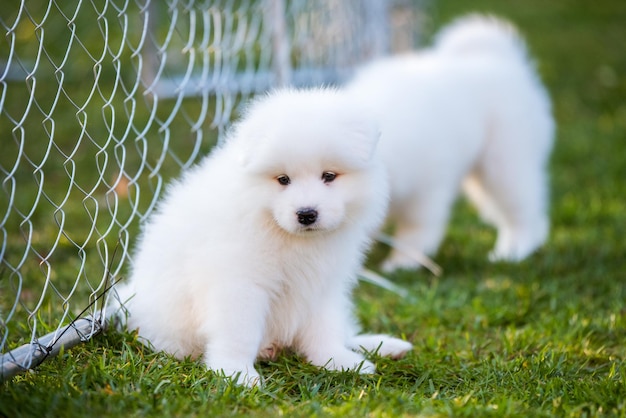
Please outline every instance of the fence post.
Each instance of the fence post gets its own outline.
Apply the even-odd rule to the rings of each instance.
[[[365,34],[364,37],[367,44],[365,50],[365,58],[371,59],[388,54],[390,50],[390,25],[389,21],[390,5],[388,0],[363,0],[363,6],[364,30]]]
[[[275,86],[280,87],[285,86],[290,84],[291,80],[290,48],[286,26],[285,15],[285,0],[267,0],[266,9],[266,20],[271,28],[272,56],[272,71],[275,78]]]

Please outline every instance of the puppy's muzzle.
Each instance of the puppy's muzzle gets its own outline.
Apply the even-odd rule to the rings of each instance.
[[[297,211],[296,213],[299,223],[306,226],[310,225],[316,222],[318,215],[317,209],[309,208],[304,208]]]

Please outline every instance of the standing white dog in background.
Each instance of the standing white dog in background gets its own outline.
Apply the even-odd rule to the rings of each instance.
[[[498,237],[490,259],[522,260],[545,241],[549,232],[547,164],[553,141],[554,129],[550,100],[538,77],[528,56],[523,40],[509,23],[492,17],[471,15],[455,22],[440,32],[433,47],[423,51],[381,60],[364,68],[347,86],[348,92],[372,110],[381,125],[382,136],[379,148],[388,168],[391,182],[390,219],[396,223],[395,240],[402,246],[431,255],[437,251],[444,234],[452,205],[462,185],[484,219],[497,227]],[[383,267],[386,271],[417,267],[417,260],[394,248]]]
[[[411,343],[384,335],[358,335],[350,296],[372,235],[384,219],[388,198],[387,177],[375,150],[379,135],[378,127],[358,104],[339,91],[321,89],[301,91],[283,90],[253,102],[243,119],[233,128],[226,142],[168,188],[166,196],[148,222],[137,245],[129,283],[117,290],[128,311],[127,325],[156,348],[180,357],[201,357],[209,368],[237,378],[239,383],[254,385],[261,379],[253,364],[258,357],[272,357],[279,348],[290,348],[306,357],[312,364],[332,370],[357,369],[362,373],[373,373],[376,367],[356,351],[370,351],[396,358],[411,350]]]

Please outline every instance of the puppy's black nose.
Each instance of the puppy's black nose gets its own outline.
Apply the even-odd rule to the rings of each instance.
[[[298,222],[303,225],[309,225],[313,224],[316,220],[317,219],[318,213],[315,209],[309,208],[304,208],[297,211],[296,214],[298,218]]]

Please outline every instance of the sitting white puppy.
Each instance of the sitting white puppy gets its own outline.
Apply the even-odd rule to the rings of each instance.
[[[391,182],[390,219],[396,223],[395,240],[399,246],[430,255],[435,254],[444,235],[451,208],[462,184],[471,201],[476,205],[484,219],[497,227],[498,237],[490,259],[522,260],[546,240],[549,228],[546,167],[553,141],[554,127],[550,101],[528,57],[523,40],[509,23],[492,17],[472,15],[455,22],[440,32],[433,47],[423,51],[381,60],[363,68],[347,86],[348,92],[360,102],[368,106],[380,122],[382,134],[379,149],[388,168]],[[417,267],[416,259],[395,248],[383,266],[386,271]]]
[[[357,369],[362,373],[373,373],[376,367],[356,351],[370,351],[396,358],[410,350],[411,343],[383,335],[358,335],[350,296],[371,237],[384,219],[389,195],[385,171],[375,152],[380,131],[364,110],[341,92],[323,89],[302,91],[280,90],[254,102],[223,144],[171,186],[156,212],[149,220],[138,243],[129,283],[118,289],[120,300],[126,301],[128,327],[135,330],[157,350],[163,350],[179,357],[201,357],[209,368],[237,378],[239,383],[254,385],[261,378],[254,367],[255,358],[273,356],[279,348],[291,348],[316,365],[333,370]]]

